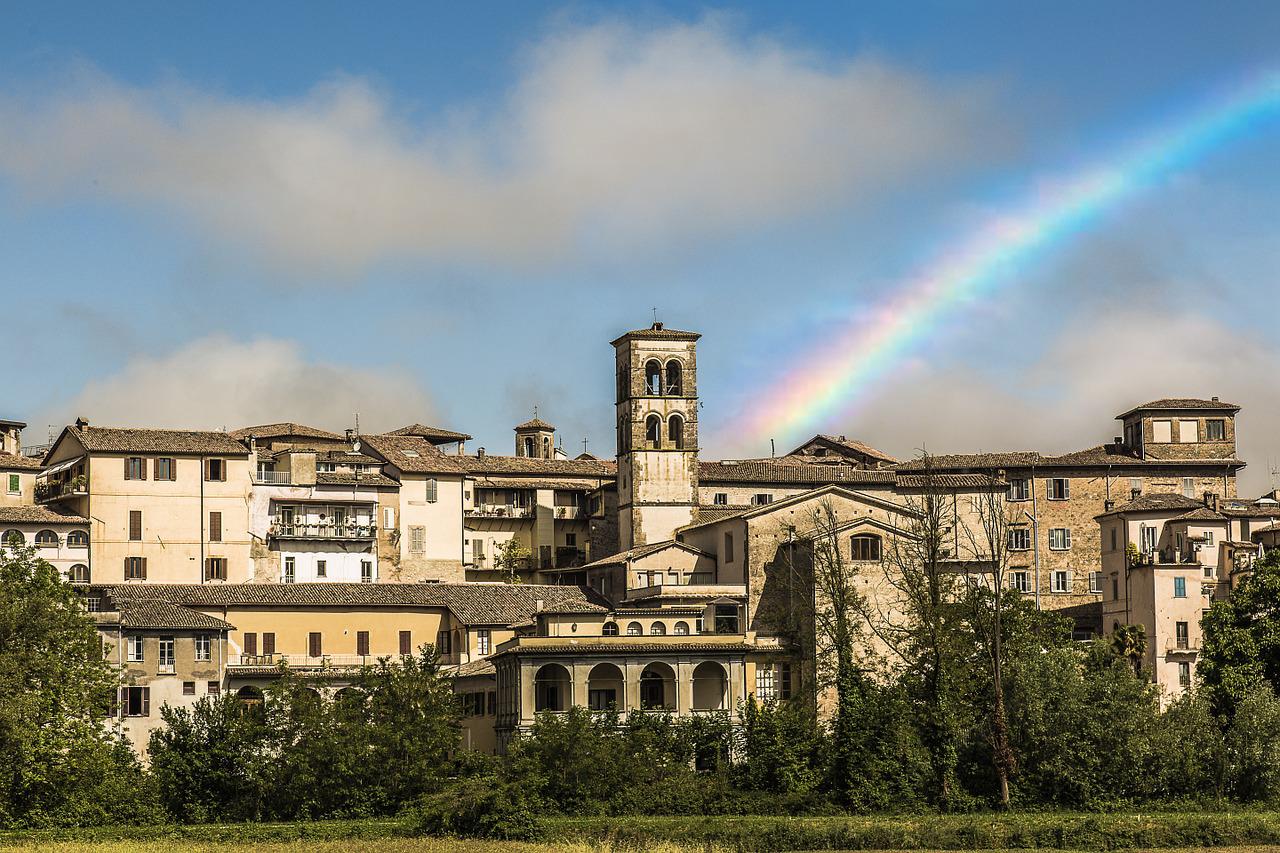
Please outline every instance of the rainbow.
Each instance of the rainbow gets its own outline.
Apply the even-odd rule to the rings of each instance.
[[[1040,182],[1023,202],[1007,213],[991,217],[970,235],[895,288],[895,294],[856,323],[794,359],[762,395],[754,393],[750,407],[721,433],[728,443],[747,437],[792,439],[837,414],[850,411],[881,379],[964,305],[987,296],[1014,281],[1014,273],[1041,252],[1074,235],[1125,200],[1280,111],[1280,72],[1270,72],[1250,79],[1183,120],[1143,139],[1119,156],[1063,179]]]

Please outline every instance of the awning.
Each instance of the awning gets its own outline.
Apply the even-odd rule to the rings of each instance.
[[[70,469],[84,460],[84,456],[61,462],[44,469],[38,476],[43,477]]]

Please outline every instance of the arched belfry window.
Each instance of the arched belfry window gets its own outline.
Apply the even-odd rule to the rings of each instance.
[[[674,359],[667,362],[666,367],[666,381],[665,394],[671,396],[682,396],[682,366],[680,362]]]
[[[655,359],[646,362],[645,369],[645,375],[646,393],[654,397],[662,394],[662,368],[660,362]]]
[[[655,449],[661,447],[661,440],[662,422],[660,417],[656,414],[650,414],[646,419],[646,443],[647,447]]]
[[[677,414],[672,414],[668,420],[668,440],[671,446],[677,449],[683,449],[684,445],[684,428],[683,419]]]
[[[530,457],[534,457],[534,439],[531,437],[526,437],[523,444],[524,452],[523,456]]]

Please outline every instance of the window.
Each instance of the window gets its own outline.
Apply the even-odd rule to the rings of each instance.
[[[1225,441],[1225,420],[1219,419],[1210,419],[1205,422],[1206,430],[1206,441],[1214,442],[1217,441]]]
[[[374,579],[373,574],[373,565],[372,561],[365,560],[361,562],[361,583],[372,583]]]
[[[1119,581],[1117,576],[1112,576],[1112,596],[1113,600],[1118,600],[1120,596],[1119,595]]]
[[[1174,598],[1183,598],[1187,597],[1186,588],[1186,581],[1185,577],[1179,576],[1174,578]]]
[[[731,604],[716,604],[715,609],[715,632],[719,634],[739,634],[739,614],[737,605]]]
[[[496,698],[496,691],[487,691],[487,701],[486,706],[487,715],[491,716],[496,715],[496,709],[497,705]]]
[[[1009,529],[1009,550],[1024,551],[1031,549],[1031,538],[1029,528],[1023,527],[1013,527]]]
[[[412,654],[412,635],[410,630],[402,630],[398,632],[399,652],[400,655],[405,656]]]
[[[724,562],[728,563],[734,561],[734,545],[733,534],[727,531],[724,535]]]
[[[127,457],[124,461],[124,479],[129,480],[146,480],[146,466],[145,459],[141,457]]]
[[[776,692],[775,672],[771,664],[761,663],[756,666],[756,687],[755,691],[757,699],[762,702],[774,701],[777,697]]]
[[[358,631],[356,641],[356,654],[360,656],[364,657],[369,655],[369,631]]]
[[[668,419],[668,441],[671,446],[677,449],[683,449],[684,445],[684,439],[683,420],[679,415],[673,414]]]
[[[1211,531],[1207,531],[1203,534],[1205,546],[1210,547],[1214,546],[1214,533]]]
[[[411,554],[421,555],[425,553],[425,527],[421,526],[409,526],[409,550]]]
[[[713,504],[717,506],[728,506],[728,497],[727,493],[714,493],[713,498]]]
[[[1191,685],[1191,677],[1190,662],[1183,661],[1178,663],[1178,674],[1180,686],[1187,687]]]
[[[435,652],[442,656],[448,656],[452,654],[452,637],[450,632],[446,630],[442,630],[437,633]],[[401,632],[401,642],[403,643],[403,636],[405,632]]]
[[[576,547],[576,533],[565,533],[565,541],[566,547]]]
[[[146,557],[134,557],[125,557],[125,576],[126,580],[145,580],[147,575],[146,567],[147,561]]]
[[[881,557],[881,540],[879,536],[868,534],[859,534],[851,537],[851,559],[855,561],[879,561]]]
[[[149,687],[130,686],[122,688],[125,716],[136,717],[149,717]]]
[[[196,686],[194,681],[184,681],[182,691],[183,695],[190,696],[194,696],[196,692]]]
[[[391,507],[383,507],[383,527],[386,529],[391,529],[395,527],[395,510]]]
[[[643,634],[643,629],[639,622],[631,622],[627,628],[627,636],[639,636]]]
[[[689,633],[689,627],[687,622],[679,621],[675,623],[673,630],[673,634],[677,636],[687,636]]]
[[[1053,500],[1068,500],[1070,497],[1070,480],[1067,478],[1051,478],[1048,482],[1048,499]]]
[[[1196,483],[1194,478],[1188,477],[1184,477],[1182,480],[1182,493],[1185,498],[1195,498],[1196,494]]]
[[[661,393],[661,386],[662,380],[660,363],[656,360],[651,360],[646,362],[645,367],[645,394],[652,396],[659,396]]]
[[[310,657],[321,657],[323,652],[322,649],[322,636],[320,632],[309,632],[308,648]]]
[[[212,680],[207,682],[207,694],[211,696],[216,696],[220,695],[220,682],[218,681]]]
[[[161,636],[158,641],[158,672],[161,674],[171,674],[175,672],[176,663],[175,656],[175,638],[171,636]]]
[[[645,435],[646,447],[650,449],[655,449],[660,447],[661,441],[661,418],[655,414],[651,414],[646,418],[645,425]]]
[[[1158,530],[1155,526],[1141,525],[1139,530],[1140,536],[1140,546],[1143,553],[1149,554],[1154,552],[1156,548],[1158,534]]]
[[[154,461],[154,479],[158,481],[176,481],[176,460],[172,458],[156,458]]]
[[[1014,589],[1021,593],[1029,593],[1031,589],[1029,573],[1026,571],[1016,571],[1012,573],[1011,583]]]
[[[219,511],[209,511],[208,536],[210,542],[222,542],[222,513]]]
[[[17,547],[25,545],[26,540],[24,534],[18,530],[11,529],[4,532],[3,536],[0,538],[0,542],[6,545]]]
[[[85,598],[86,608],[87,612],[100,612],[102,607],[102,599],[98,596],[90,596]]]
[[[67,547],[78,548],[87,548],[89,543],[87,532],[78,531],[72,531],[67,534],[65,543]]]
[[[481,539],[472,539],[472,554],[473,562],[482,562],[485,558],[485,549],[484,544],[485,540]]]
[[[283,583],[294,583],[296,580],[296,558],[292,557],[285,557],[284,562]]]
[[[1017,478],[1011,480],[1009,484],[1009,500],[1014,501],[1030,500],[1031,492],[1031,484],[1029,478]]]
[[[143,519],[141,510],[130,510],[128,518],[128,537],[130,541],[141,541],[143,537]]]
[[[667,362],[666,367],[666,378],[665,393],[670,396],[680,396],[682,393],[682,367],[680,362],[673,359]]]
[[[38,532],[35,537],[35,544],[39,547],[57,547],[59,543],[59,538],[55,532],[51,530],[46,529]]]
[[[21,484],[20,475],[16,474],[9,474],[7,490],[9,494],[19,494],[21,490]]]
[[[267,656],[273,656],[276,650],[275,637],[274,632],[264,632],[262,635],[262,653]]]
[[[425,486],[425,498],[426,502],[431,503],[437,502],[438,496],[438,481],[434,478],[426,479]]]
[[[206,580],[219,580],[223,581],[227,580],[227,559],[222,557],[211,557],[206,559]]]
[[[1110,550],[1114,551],[1117,549],[1118,535],[1118,527],[1110,527]]]
[[[618,636],[619,632],[618,625],[614,622],[605,622],[602,628],[602,636]]]
[[[198,634],[194,636],[194,660],[199,661],[211,661],[211,639],[210,635],[204,634]]]
[[[316,574],[317,578],[323,578],[327,577],[327,560],[319,559],[316,563]]]
[[[1068,528],[1051,528],[1049,531],[1049,546],[1050,550],[1069,550],[1071,547],[1071,530]]]
[[[245,632],[242,643],[245,656],[258,656],[258,637],[257,633],[251,632]]]
[[[1198,421],[1193,419],[1184,419],[1179,421],[1179,443],[1194,443],[1199,441],[1198,426]]]
[[[126,658],[128,662],[144,662],[144,638],[140,635],[129,635],[126,640],[127,650],[127,654]]]
[[[1051,576],[1051,592],[1056,593],[1070,593],[1070,575],[1068,571],[1064,570],[1054,570]]]
[[[1180,650],[1185,650],[1189,648],[1189,623],[1184,621],[1175,622],[1176,648]]]
[[[1092,594],[1100,594],[1102,590],[1102,573],[1099,571],[1094,571],[1089,573],[1089,592]]]
[[[69,582],[76,584],[86,584],[90,583],[90,571],[88,566],[84,564],[73,564],[69,571]]]
[[[222,459],[207,459],[205,466],[205,477],[206,481],[226,481],[226,461]]]
[[[1135,496],[1140,495],[1143,489],[1143,478],[1139,477],[1131,477],[1129,480],[1130,494]]]
[[[651,623],[650,634],[656,636],[662,636],[666,634],[666,628],[665,623],[658,621]]]
[[[770,505],[773,501],[773,495],[769,493],[758,493],[752,496],[752,504],[758,506]]]
[[[491,653],[492,647],[491,631],[488,629],[478,629],[476,633],[476,653],[479,655],[487,655]],[[616,633],[616,624],[614,627]]]
[[[791,684],[792,680],[791,665],[789,662],[782,662],[778,667],[777,685],[780,697],[784,700],[791,699]]]

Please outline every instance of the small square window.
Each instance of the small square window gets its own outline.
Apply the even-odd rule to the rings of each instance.
[[[1102,573],[1099,571],[1094,571],[1089,574],[1089,592],[1093,594],[1100,594],[1102,590]]]
[[[1016,478],[1009,481],[1009,500],[1014,501],[1020,501],[1029,500],[1031,496],[1031,481],[1027,478]]]
[[[1009,550],[1022,551],[1030,550],[1031,546],[1031,536],[1029,528],[1023,527],[1014,527],[1009,529]]]
[[[1026,571],[1016,571],[1012,573],[1012,587],[1019,592],[1024,593],[1030,592],[1031,588],[1029,573]]]
[[[1216,442],[1225,440],[1225,420],[1219,419],[1210,419],[1206,421],[1206,441]]]
[[[1049,546],[1051,550],[1069,550],[1071,547],[1071,532],[1069,528],[1051,528],[1049,531]]]
[[[1052,573],[1051,580],[1051,592],[1061,594],[1070,592],[1070,584],[1069,573],[1064,570],[1056,570]]]
[[[196,685],[194,681],[184,681],[182,687],[182,694],[186,696],[192,696],[196,694]]]
[[[1070,480],[1067,478],[1051,478],[1048,482],[1048,500],[1068,500],[1070,497]]]
[[[213,696],[220,695],[220,682],[212,680],[207,682],[207,694]]]
[[[727,493],[715,493],[713,499],[713,504],[719,506],[728,506],[728,497]]]

